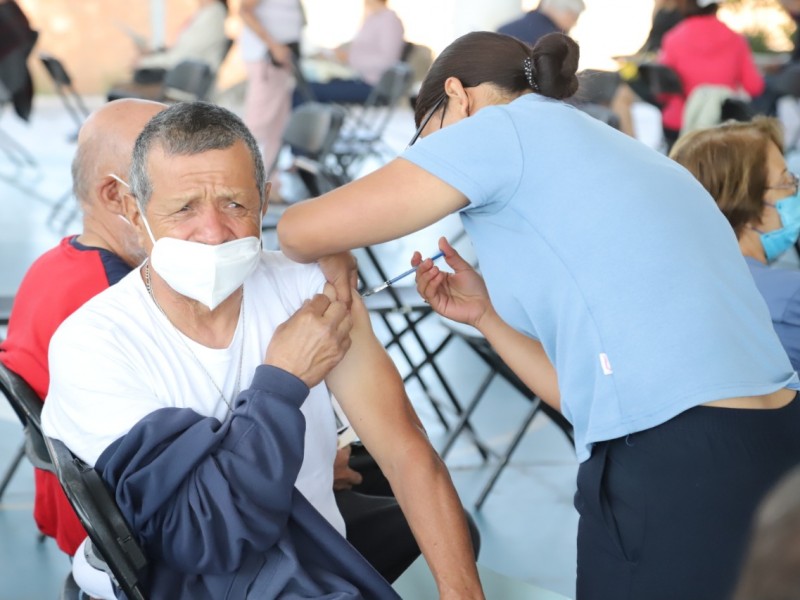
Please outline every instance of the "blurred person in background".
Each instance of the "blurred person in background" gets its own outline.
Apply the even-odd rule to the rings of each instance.
[[[760,505],[755,519],[748,554],[743,565],[741,578],[733,600],[800,600],[800,468],[796,468],[780,481],[766,496]]]
[[[163,49],[147,49],[137,45],[140,54],[135,63],[135,69],[161,70],[162,74],[179,63],[188,59],[197,60],[207,63],[214,73],[218,70],[224,57],[228,41],[224,27],[228,13],[227,0],[196,0],[196,10],[181,29],[173,45]]]
[[[789,172],[782,152],[783,142],[780,122],[774,118],[756,117],[752,123],[731,122],[712,128],[694,131],[681,137],[671,151],[670,157],[688,169],[709,192],[733,228],[741,251],[759,291],[766,301],[775,330],[795,369],[800,370],[800,270],[770,267],[783,253],[793,249],[800,233],[800,201],[797,176]]]
[[[584,0],[541,0],[537,8],[528,12],[519,18],[503,25],[498,29],[499,33],[509,35],[529,44],[533,45],[544,35],[555,32],[568,33],[576,24],[581,14],[585,9]]]
[[[683,9],[684,19],[664,35],[658,61],[676,72],[682,84],[683,93],[669,94],[663,96],[662,119],[665,139],[670,147],[677,139],[683,124],[686,101],[698,86],[710,85],[726,87],[735,92],[742,90],[753,99],[764,92],[765,83],[755,63],[752,52],[745,37],[733,31],[717,17],[718,3],[711,0],[686,0]]]
[[[295,83],[293,75],[295,62],[300,55],[300,42],[306,19],[300,0],[241,0],[240,15],[244,25],[239,38],[240,51],[247,71],[247,82],[244,111],[244,121],[256,139],[262,151],[264,163],[269,172],[275,166],[281,146],[281,140],[291,112],[291,101]],[[270,177],[273,181],[272,202],[280,202],[279,177]]]
[[[147,40],[123,24],[118,24],[136,43],[139,53],[133,65],[132,81],[115,83],[107,94],[107,99],[111,101],[123,98],[145,98],[156,100],[163,98],[163,82],[168,71],[184,61],[189,60],[199,61],[208,65],[214,74],[218,71],[227,53],[230,42],[226,35],[224,26],[227,15],[227,0],[197,0],[197,9],[182,28],[175,42],[170,48],[153,50],[149,48]]]
[[[364,103],[384,72],[400,60],[404,45],[404,30],[402,22],[394,11],[388,8],[386,0],[364,0],[364,16],[361,26],[351,42],[321,53],[323,58],[339,67],[344,67],[344,73],[338,68],[339,75],[335,75],[327,81],[311,81],[309,87],[314,100],[326,103]],[[305,99],[296,91],[293,102],[295,106]],[[320,69],[324,72],[324,62]]]
[[[33,90],[32,81],[27,66],[27,59],[37,39],[37,33],[31,29],[27,18],[17,3],[13,0],[0,0],[0,91],[0,101],[10,99],[18,116],[27,121],[32,110]]]

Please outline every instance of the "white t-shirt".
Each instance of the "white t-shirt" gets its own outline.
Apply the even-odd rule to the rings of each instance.
[[[239,389],[249,388],[256,367],[262,364],[269,343],[277,326],[286,321],[308,298],[321,291],[325,280],[317,266],[294,263],[278,252],[264,252],[256,270],[244,283],[244,310],[229,348],[211,350],[180,334],[150,299],[138,268],[115,285],[93,298],[66,320],[53,336],[49,351],[51,382],[42,416],[44,434],[61,440],[79,457],[92,466],[109,445],[127,433],[137,422],[156,410],[169,407],[190,408],[200,414],[224,420],[230,410],[215,384],[231,403],[234,396],[242,349]],[[344,534],[344,523],[333,497],[333,465],[336,449],[336,424],[328,390],[323,383],[312,388],[301,409],[306,421],[304,458],[295,486],[335,528]]]
[[[299,0],[262,0],[255,9],[255,13],[260,23],[275,40],[283,44],[300,41],[304,24],[304,15]],[[266,56],[267,48],[263,41],[249,27],[243,25],[239,39],[240,52],[244,62],[255,62],[263,60]]]

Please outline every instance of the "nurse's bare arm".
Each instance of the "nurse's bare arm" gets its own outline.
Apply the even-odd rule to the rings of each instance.
[[[416,285],[420,294],[436,312],[445,317],[477,328],[484,336],[503,360],[525,384],[545,402],[560,411],[560,397],[556,371],[546,354],[540,342],[518,331],[505,322],[494,309],[483,279],[480,274],[455,251],[445,238],[440,238],[439,247],[444,253],[444,257],[452,272],[441,271],[430,259],[423,260],[418,252],[412,257],[412,265],[416,267]]]
[[[421,229],[466,206],[469,202],[461,192],[423,169],[404,159],[398,158],[370,174],[317,198],[296,204],[287,209],[278,224],[278,235],[281,248],[286,255],[299,262],[310,262],[325,256],[398,238]]]
[[[453,486],[447,469],[430,444],[422,426],[406,395],[400,375],[372,331],[369,315],[359,297],[355,294],[352,306],[353,328],[351,334],[352,344],[344,358],[326,378],[326,382],[344,410],[349,421],[388,479],[418,543],[435,577],[441,599],[483,598],[463,509]]]

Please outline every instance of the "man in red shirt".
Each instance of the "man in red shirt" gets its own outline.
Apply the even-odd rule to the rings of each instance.
[[[126,177],[135,140],[150,118],[166,107],[160,103],[130,99],[108,103],[91,115],[80,130],[72,171],[74,192],[83,212],[83,233],[67,237],[35,261],[24,277],[15,298],[10,317],[6,339],[0,346],[0,361],[23,378],[42,399],[46,396],[49,384],[48,347],[53,333],[64,320],[89,299],[121,279],[145,258],[132,227],[122,216],[122,195],[125,190],[111,174]],[[41,532],[56,539],[59,548],[72,556],[86,534],[54,474],[36,469],[34,517]]]

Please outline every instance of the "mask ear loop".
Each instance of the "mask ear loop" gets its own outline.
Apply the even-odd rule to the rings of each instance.
[[[148,222],[145,216],[144,210],[138,198],[134,196],[136,203],[137,207],[139,210],[147,232],[152,242],[155,246],[156,241],[153,234]],[[130,185],[120,177],[113,173],[107,174],[118,182],[126,187],[130,190]],[[122,218],[132,226],[132,223],[124,216],[120,215],[121,219]]]
[[[129,189],[130,189],[130,185],[117,175],[113,173],[108,173],[108,176],[112,178],[122,185]],[[127,224],[133,228],[133,225],[127,217],[119,213],[118,217]]]

